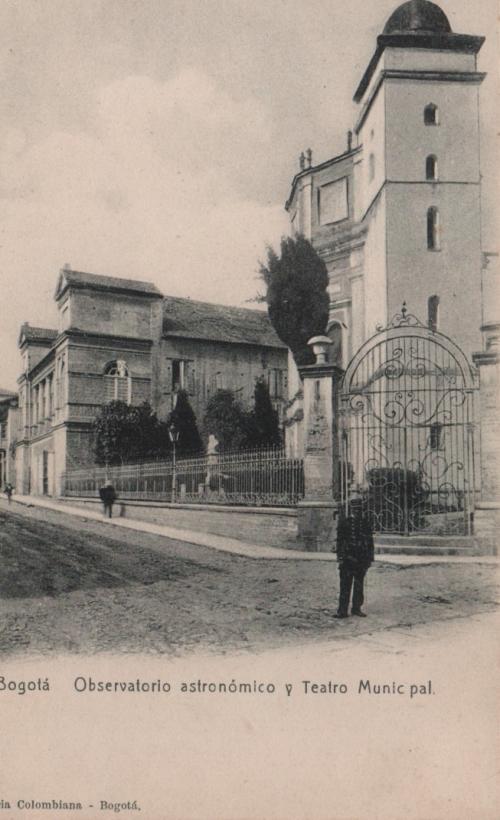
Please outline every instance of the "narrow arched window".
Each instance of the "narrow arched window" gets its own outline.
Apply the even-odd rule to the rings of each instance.
[[[342,325],[338,320],[334,320],[328,327],[327,334],[333,344],[329,347],[328,356],[328,361],[333,364],[337,365],[341,367],[343,363],[343,329]]]
[[[375,157],[373,153],[371,153],[369,157],[369,181],[373,180],[375,176]]]
[[[438,168],[437,157],[434,155],[429,155],[426,159],[426,179],[430,181],[437,181],[438,177]]]
[[[432,207],[427,210],[427,246],[429,250],[440,250],[440,221],[438,208]]]
[[[437,295],[433,295],[428,298],[428,326],[431,330],[436,331],[438,330],[439,320],[439,311],[440,297]]]
[[[125,362],[121,360],[117,360],[108,364],[105,370],[104,376],[105,382],[105,400],[107,403],[113,401],[122,401],[129,404],[131,400],[131,380],[127,366]]]
[[[439,124],[439,108],[434,104],[432,103],[427,105],[424,109],[424,121],[425,125],[431,126],[435,126]]]

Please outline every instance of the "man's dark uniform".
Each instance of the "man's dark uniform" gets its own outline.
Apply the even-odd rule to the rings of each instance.
[[[104,514],[111,518],[112,516],[112,508],[113,504],[117,497],[114,487],[112,486],[110,482],[106,482],[106,484],[99,489],[99,494],[100,498],[103,503],[104,507]]]
[[[352,606],[352,615],[365,616],[361,610],[364,600],[364,578],[367,571],[374,559],[374,548],[373,535],[369,519],[364,515],[361,502],[352,501],[350,515],[340,514],[337,530],[337,560],[339,564],[340,586],[340,591],[337,617],[343,618],[348,616],[349,602],[353,587]]]

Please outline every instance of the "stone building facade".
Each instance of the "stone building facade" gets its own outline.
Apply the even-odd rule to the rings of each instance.
[[[176,393],[181,387],[187,390],[197,418],[201,421],[207,401],[218,388],[233,389],[244,404],[251,403],[256,378],[267,378],[273,402],[282,417],[285,402],[287,358],[286,351],[274,332],[266,314],[260,311],[214,305],[181,298],[166,297],[151,283],[96,275],[63,268],[59,275],[55,295],[59,321],[58,330],[22,325],[19,340],[23,371],[19,379],[19,429],[15,451],[18,492],[51,495],[59,494],[62,473],[93,463],[92,426],[94,418],[105,403],[117,399],[136,405],[148,401],[161,419],[165,419],[174,405]]]
[[[11,391],[0,389],[0,490],[4,488],[7,483],[15,484],[15,447],[17,439],[17,424],[18,420],[17,395]]]
[[[299,171],[294,178],[286,206],[293,230],[309,238],[327,265],[330,281],[330,320],[327,333],[334,340],[332,362],[345,368],[357,349],[407,303],[411,312],[457,342],[469,358],[481,347],[483,257],[481,242],[481,190],[479,136],[479,89],[485,75],[477,70],[477,57],[485,38],[452,32],[448,18],[438,6],[425,0],[412,0],[399,6],[387,21],[353,97],[359,112],[343,153],[314,166],[310,150],[301,156]],[[301,455],[301,383],[292,364],[289,377],[288,450]]]

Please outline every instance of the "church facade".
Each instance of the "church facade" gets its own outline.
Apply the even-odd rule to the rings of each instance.
[[[113,400],[121,400],[134,405],[148,401],[160,419],[165,419],[174,405],[178,389],[186,389],[200,425],[207,401],[219,388],[232,389],[245,406],[251,404],[256,379],[262,377],[267,380],[273,402],[282,418],[285,400],[287,357],[286,350],[272,329],[267,314],[261,311],[221,306],[174,297],[164,297],[154,284],[75,271],[65,267],[59,274],[55,295],[59,324],[56,330],[23,324],[18,341],[22,359],[22,373],[18,380],[18,429],[15,450],[16,490],[23,494],[58,495],[62,474],[68,470],[93,465],[92,430],[93,421],[103,405]]]
[[[405,301],[412,313],[459,344],[469,359],[481,346],[482,305],[481,180],[480,172],[479,89],[485,75],[477,69],[477,57],[485,38],[453,32],[444,11],[428,0],[412,0],[398,7],[386,22],[371,59],[354,93],[358,118],[348,135],[346,151],[314,166],[310,150],[303,154],[286,205],[293,233],[304,233],[324,259],[329,273],[330,317],[327,333],[332,340],[332,361],[344,368],[363,342],[391,320]],[[301,455],[301,385],[295,368],[290,366],[287,448]]]

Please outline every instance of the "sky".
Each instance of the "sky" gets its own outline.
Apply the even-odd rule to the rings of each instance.
[[[301,150],[312,147],[314,164],[342,152],[357,112],[351,97],[374,49],[376,37],[397,4],[394,0],[287,0],[11,0],[2,0],[0,7],[0,253],[0,388],[15,389],[20,364],[17,343],[21,323],[56,328],[57,318],[53,298],[58,272],[66,263],[76,270],[153,281],[164,293],[228,304],[255,306],[249,302],[259,292],[258,267],[268,244],[276,245],[289,228],[284,207]],[[484,250],[495,250],[495,222],[493,218],[495,110],[498,87],[496,0],[444,0],[441,4],[455,32],[487,35],[478,66],[489,74],[481,90]]]

